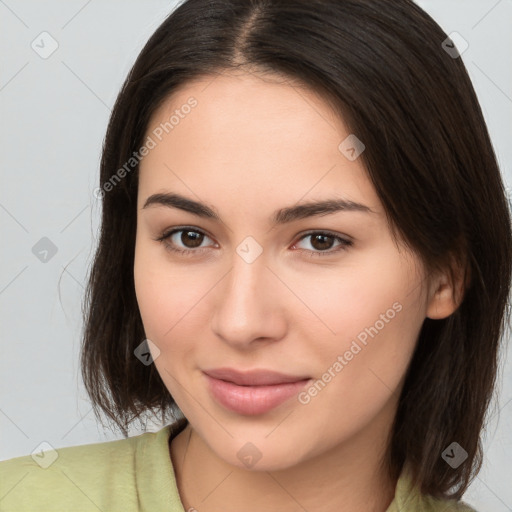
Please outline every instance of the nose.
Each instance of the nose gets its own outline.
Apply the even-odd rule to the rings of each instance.
[[[247,262],[237,254],[233,254],[232,267],[217,288],[217,293],[213,299],[215,304],[212,322],[212,329],[215,334],[226,343],[239,350],[251,350],[256,347],[260,347],[262,342],[275,342],[284,337],[287,326],[285,302],[286,296],[283,284],[267,266],[268,263],[262,254],[252,263]]]

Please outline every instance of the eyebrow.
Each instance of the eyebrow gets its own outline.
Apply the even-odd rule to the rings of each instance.
[[[355,212],[363,212],[368,213],[373,211],[368,207],[359,203],[342,199],[327,199],[325,200],[317,201],[299,204],[293,206],[280,209],[275,212],[271,220],[272,225],[283,224],[310,217],[327,215],[342,211]],[[195,201],[175,193],[157,193],[148,197],[144,204],[143,209],[153,205],[180,209],[188,212],[200,217],[220,221],[221,219],[216,210],[203,203]]]

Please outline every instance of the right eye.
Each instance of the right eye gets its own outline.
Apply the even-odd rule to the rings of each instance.
[[[159,237],[156,240],[163,243],[168,250],[187,256],[204,252],[205,247],[199,247],[204,240],[205,237],[209,238],[203,231],[193,227],[180,227],[178,228],[172,228],[171,230],[167,230]],[[183,245],[180,247],[180,243]]]

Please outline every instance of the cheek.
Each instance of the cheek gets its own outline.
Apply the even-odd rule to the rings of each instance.
[[[406,261],[390,249],[389,252],[379,250],[380,264],[373,264],[372,256],[358,261],[358,266],[343,272],[336,281],[323,281],[325,294],[314,293],[310,296],[311,302],[316,304],[323,320],[336,333],[316,337],[316,344],[310,344],[310,361],[317,361],[317,384],[303,395],[303,403],[311,405],[321,415],[325,412],[325,421],[335,418],[343,424],[348,416],[359,426],[370,419],[390,398],[399,386],[409,364],[424,317],[422,280],[413,261]]]
[[[192,331],[194,325],[204,325],[204,321],[197,318],[201,296],[208,290],[197,288],[197,281],[192,282],[189,270],[171,264],[160,254],[155,254],[154,248],[138,246],[136,250],[134,265],[134,279],[137,300],[146,337],[158,347],[159,355],[154,360],[155,367],[173,398],[181,404],[187,401],[187,394],[183,392],[183,385],[187,380],[183,372],[184,366],[183,362],[192,356],[192,340],[197,338]]]
[[[352,340],[359,339],[363,342],[373,334],[383,337],[386,332],[395,335],[405,329],[404,336],[410,334],[416,324],[421,321],[421,311],[419,297],[421,290],[421,276],[416,271],[414,260],[406,260],[396,252],[392,243],[380,245],[375,251],[362,252],[347,260],[347,264],[336,267],[325,267],[314,272],[286,276],[293,285],[293,290],[312,313],[302,317],[300,330],[310,329],[309,335],[318,341],[312,346],[313,350],[319,349],[329,353],[347,350]],[[313,336],[313,328],[318,335]]]
[[[197,307],[211,286],[200,271],[194,271],[193,266],[180,265],[172,264],[166,256],[163,247],[159,246],[153,247],[148,244],[141,244],[136,246],[134,265],[134,281],[137,300],[147,337],[151,339],[151,335],[161,344],[167,344],[167,340],[171,339],[175,330],[186,322],[197,321],[194,315],[198,313]]]
[[[302,322],[301,330],[310,341],[307,348],[307,353],[319,380],[318,393],[312,389],[312,396],[323,395],[319,403],[324,401],[333,404],[342,402],[355,413],[364,410],[360,405],[376,400],[375,404],[387,399],[399,384],[408,366],[424,318],[421,274],[417,270],[414,260],[404,260],[391,245],[388,250],[379,249],[378,254],[368,254],[358,259],[354,266],[341,268],[339,273],[331,272],[315,279],[315,287],[308,279],[302,280],[298,289],[305,301],[322,322],[323,326],[317,322]],[[336,410],[327,406],[324,410]]]

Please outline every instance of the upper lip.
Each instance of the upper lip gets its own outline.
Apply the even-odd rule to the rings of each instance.
[[[231,382],[235,384],[248,386],[255,385],[275,385],[285,383],[296,382],[308,379],[310,378],[306,376],[292,376],[269,370],[263,369],[258,369],[242,372],[228,368],[217,368],[219,369],[203,370],[203,372],[213,378]]]

